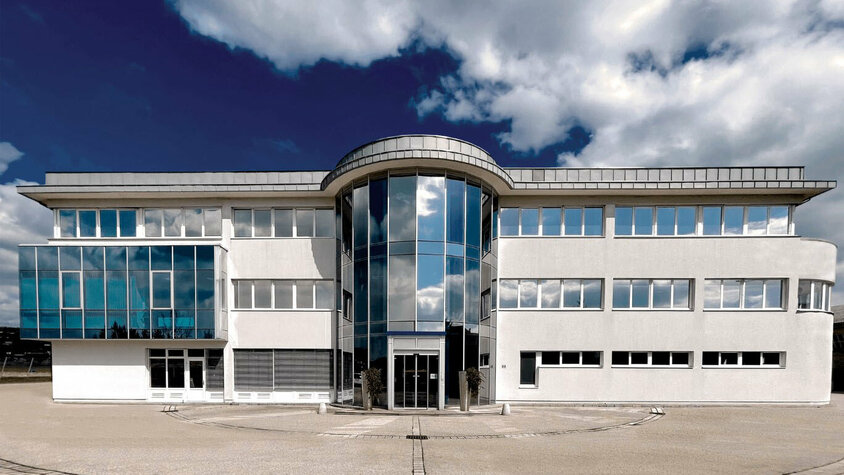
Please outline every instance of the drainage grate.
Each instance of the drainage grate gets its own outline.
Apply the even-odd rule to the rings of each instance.
[[[407,434],[406,439],[417,440],[428,440],[428,436],[426,435],[408,435]]]

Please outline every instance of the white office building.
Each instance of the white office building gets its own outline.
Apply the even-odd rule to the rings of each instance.
[[[380,367],[387,390],[375,402],[390,408],[440,408],[458,401],[458,372],[474,366],[484,375],[478,402],[725,403],[824,403],[829,402],[833,319],[829,299],[835,276],[836,245],[795,233],[795,221],[810,198],[835,188],[835,182],[805,178],[803,167],[691,168],[502,168],[480,147],[449,137],[414,135],[381,139],[354,149],[329,171],[166,173],[47,173],[45,185],[20,186],[17,191],[54,211],[54,234],[47,245],[20,245],[21,336],[53,343],[53,398],[57,401],[107,401],[361,404],[361,371]]]

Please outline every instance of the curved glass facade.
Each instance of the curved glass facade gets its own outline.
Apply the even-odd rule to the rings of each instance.
[[[472,177],[432,170],[398,170],[369,176],[341,192],[337,199],[338,241],[338,308],[340,312],[338,336],[342,357],[338,359],[337,395],[340,402],[361,404],[360,372],[368,367],[380,368],[387,388],[388,338],[392,336],[445,338],[445,388],[447,397],[458,398],[457,372],[469,367],[478,367],[481,347],[481,326],[489,324],[492,281],[495,275],[493,213],[495,197],[490,188]],[[386,405],[386,397],[381,396],[379,402]],[[488,354],[489,341],[483,343]]]

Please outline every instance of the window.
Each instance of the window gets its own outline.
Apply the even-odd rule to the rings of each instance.
[[[709,310],[728,309],[761,310],[783,309],[784,279],[707,279],[705,283],[704,309]]]
[[[136,210],[118,210],[119,220],[119,235],[122,237],[136,237],[137,219],[137,214]]]
[[[602,305],[602,279],[547,279],[543,280],[529,279],[516,280],[512,279],[501,279],[499,283],[499,309],[528,309],[532,308],[553,309],[600,309]]]
[[[539,210],[536,208],[522,208],[520,215],[520,234],[523,236],[533,236],[538,235],[539,227]]]
[[[59,211],[59,219],[60,237],[77,237],[77,219],[76,210],[68,210],[64,209]]]
[[[81,308],[81,272],[76,271],[68,272],[64,271],[61,273],[62,285],[62,308],[78,309]]]
[[[100,224],[100,237],[117,237],[118,222],[117,219],[117,210],[99,210]]]
[[[500,213],[500,218],[501,236],[505,237],[508,236],[519,236],[519,208],[501,208]]]
[[[152,280],[153,308],[166,309],[172,308],[172,271],[156,271],[152,273]]]
[[[126,237],[134,237],[136,230],[136,210],[124,210],[112,209],[90,210],[60,209],[58,213],[59,237],[77,237],[86,238],[101,237],[105,238]]]
[[[293,209],[276,209],[274,212],[274,229],[276,237],[293,237]]]
[[[634,207],[634,235],[651,235],[653,230],[653,208],[647,207]]]
[[[614,279],[613,284],[613,309],[679,309],[686,310],[690,309],[691,295],[690,297],[691,279]]]
[[[97,237],[97,210],[79,210],[78,213],[79,233],[79,237]]]
[[[204,339],[214,338],[215,318],[214,277],[214,246],[46,246],[28,249],[37,250],[38,269],[32,280],[38,280],[29,298],[26,279],[22,281],[22,308],[35,305],[27,300],[38,298],[45,317],[41,319],[41,328],[52,331],[53,315],[50,311],[55,310],[55,322],[61,321],[61,331],[43,333],[42,337],[72,339],[147,339],[151,338]],[[22,258],[21,267],[29,265]]]
[[[332,350],[310,349],[234,349],[234,382],[236,391],[319,391],[328,390],[332,385]]]
[[[798,309],[803,310],[815,310],[828,312],[831,310],[830,303],[831,291],[832,285],[827,282],[812,280],[806,280],[800,279],[798,286]]]
[[[520,352],[520,376],[519,385],[525,385],[536,386],[536,352]]]
[[[615,207],[615,234],[621,236],[627,236],[632,235],[633,225],[633,208],[629,207]]]
[[[148,349],[149,357],[150,387],[156,389],[185,389],[185,361],[184,350]]]
[[[334,297],[334,282],[330,280],[295,280],[236,280],[232,282],[235,287],[235,309],[242,309],[332,309]]]
[[[299,237],[314,237],[314,210],[310,209],[296,209],[296,235]]]
[[[144,228],[146,237],[188,237],[221,236],[221,209],[185,208],[174,208],[172,209],[144,209]]]
[[[233,212],[234,234],[235,237],[252,237],[252,210],[244,209],[235,209]]]
[[[352,298],[352,293],[344,290],[343,293],[343,305],[342,310],[344,319],[351,322],[353,320],[352,309],[353,311]]]
[[[479,364],[480,368],[488,368],[490,364],[490,354],[488,353],[481,353],[480,355]]]
[[[597,367],[601,366],[601,361],[602,351],[563,351],[545,351],[541,352],[541,366],[554,366],[571,367],[590,366]]]
[[[721,207],[706,206],[708,207],[703,207],[703,235],[721,235]]]
[[[545,207],[541,208],[501,208],[500,223],[502,231],[502,236],[601,236],[603,232],[603,207]]]
[[[612,351],[612,366],[617,367],[676,367],[691,368],[691,352],[685,351]]]
[[[737,367],[760,368],[766,367],[771,368],[781,368],[785,367],[785,352],[746,351],[738,352],[724,352],[704,351],[702,354],[702,365],[704,368],[711,367]]]
[[[335,215],[333,209],[321,209],[304,208],[300,209],[233,209],[234,237],[334,237],[334,221]]]
[[[547,236],[557,236],[561,234],[562,225],[561,216],[561,208],[541,208],[542,231],[542,235]]]
[[[584,209],[584,230],[583,234],[587,236],[603,236],[603,208],[599,207],[588,207]]]
[[[621,236],[641,235],[646,236],[656,235],[661,236],[692,236],[697,234],[697,209],[701,208],[702,235],[789,235],[789,206],[684,206],[674,207],[670,206],[640,207],[617,206],[615,219],[616,235]]]
[[[169,237],[181,237],[183,232],[182,228],[183,222],[183,213],[181,209],[163,209],[163,222],[164,236]]]

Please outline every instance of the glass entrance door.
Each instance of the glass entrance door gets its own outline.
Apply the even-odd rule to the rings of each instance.
[[[437,355],[414,354],[394,355],[394,403],[396,408],[438,408],[439,372],[439,359]]]
[[[205,400],[205,371],[204,350],[188,350],[187,367],[185,368],[188,383],[187,387],[186,396],[186,401],[201,401]]]

